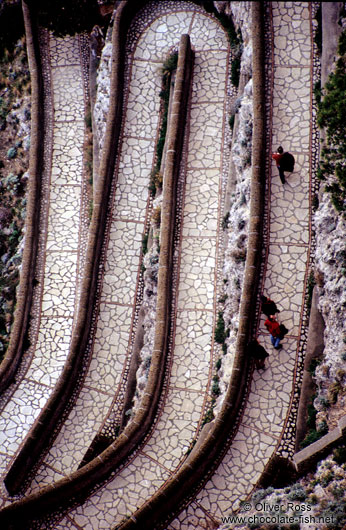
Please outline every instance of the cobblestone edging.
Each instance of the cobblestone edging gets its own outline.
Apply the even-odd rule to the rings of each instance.
[[[83,121],[84,107],[82,99],[75,125],[69,125],[69,114],[80,96],[87,99],[88,95],[83,89],[83,83],[73,85],[77,91],[71,99],[71,109],[63,108],[59,101],[61,83],[59,73],[64,72],[65,62],[72,59],[66,56],[63,60],[63,66],[59,62],[59,49],[61,45],[54,37],[49,38],[48,31],[41,29],[39,37],[44,84],[44,112],[45,128],[43,167],[40,174],[42,182],[42,197],[40,203],[40,217],[39,244],[37,260],[32,316],[29,329],[31,345],[18,373],[28,379],[21,384],[27,394],[34,387],[32,399],[24,401],[24,413],[29,415],[31,411],[28,405],[33,403],[31,415],[34,419],[46,402],[61,371],[65,360],[73,327],[73,314],[76,308],[85,251],[88,222],[86,213],[87,205],[86,183],[83,177],[81,140],[77,142],[72,136],[75,132],[82,140],[85,126]],[[78,61],[82,61],[82,71],[84,76],[84,90],[87,83],[88,65],[88,41],[86,36],[68,40],[69,53],[75,54],[72,69],[78,73]],[[16,484],[16,459],[13,470],[11,469],[6,479],[6,484],[12,493],[22,486]],[[67,77],[63,77],[62,88],[70,87],[73,82],[73,71],[68,67]],[[59,163],[64,156],[63,149],[73,150],[73,156],[65,157],[62,172]],[[33,442],[30,432],[18,454],[20,462],[21,451]],[[31,426],[28,420],[26,428],[20,431],[22,439]],[[56,101],[55,108],[55,119],[53,123],[53,94]],[[71,216],[71,211],[77,212],[76,216]],[[53,343],[56,349],[52,352],[51,347]],[[51,71],[52,65],[53,60],[54,76]],[[41,369],[45,362],[45,372]],[[8,447],[12,439],[6,441]],[[42,392],[45,399],[40,399]],[[61,276],[56,273],[60,269]],[[65,259],[69,265],[64,265]]]
[[[41,76],[40,58],[37,29],[33,24],[27,5],[23,1],[23,11],[27,43],[27,48],[31,77],[31,98],[32,102],[31,117],[31,130],[29,172],[30,176],[27,200],[27,209],[25,225],[25,241],[20,274],[20,280],[14,317],[9,346],[5,356],[0,366],[0,393],[7,389],[12,382],[21,359],[27,337],[32,298],[33,296],[35,268],[39,242],[39,221],[41,190],[41,172],[44,144],[45,128],[43,122],[43,82]]]
[[[19,528],[23,517],[42,516],[63,506],[79,497],[84,497],[95,483],[103,481],[112,470],[122,462],[145,435],[151,424],[156,411],[156,405],[161,393],[161,388],[165,365],[164,357],[167,346],[168,328],[169,321],[172,259],[172,241],[174,229],[175,185],[179,169],[179,164],[185,108],[191,70],[191,50],[188,36],[183,36],[181,44],[175,86],[175,92],[168,140],[167,153],[164,176],[163,203],[161,221],[161,242],[158,283],[157,310],[157,322],[154,347],[146,392],[138,411],[123,432],[111,446],[91,462],[76,472],[54,484],[43,489],[37,493],[14,503],[0,512],[0,522],[11,521],[18,521]]]
[[[245,350],[252,322],[254,302],[257,290],[258,270],[262,238],[263,196],[264,117],[265,113],[263,94],[264,81],[263,72],[263,37],[261,25],[261,7],[259,1],[252,4],[253,70],[254,124],[252,162],[253,173],[251,187],[251,208],[248,247],[240,311],[239,327],[233,371],[227,393],[221,410],[215,421],[210,424],[209,431],[195,447],[178,472],[155,494],[121,526],[121,530],[133,528],[148,528],[163,529],[195,496],[221,460],[233,434],[233,427],[237,422],[247,381],[247,370],[248,360],[245,354]]]
[[[308,302],[308,280],[310,272],[313,267],[316,245],[315,236],[315,228],[311,214],[311,197],[318,192],[318,183],[316,177],[316,173],[319,157],[319,135],[316,121],[317,111],[317,107],[313,92],[311,95],[311,115],[312,119],[310,137],[310,148],[311,152],[310,171],[311,176],[310,187],[310,201],[309,214],[310,220],[309,231],[309,250],[304,283],[304,300],[301,317],[299,343],[295,363],[293,391],[290,402],[290,407],[285,422],[283,434],[271,459],[267,465],[260,482],[265,478],[267,482],[269,475],[278,471],[275,469],[278,458],[286,459],[290,462],[296,450],[296,433],[298,413],[304,369],[304,362],[307,343],[308,339],[309,315],[310,308]],[[316,44],[313,42],[313,54],[311,66],[311,76],[314,84],[320,77],[320,64]],[[270,83],[272,69],[273,67],[270,53],[269,46],[267,50],[266,65],[267,71],[266,75],[267,83]],[[316,2],[310,4],[313,15],[316,11],[318,6]],[[271,147],[268,145],[266,160],[270,160]],[[271,29],[267,26],[266,30],[268,43],[269,42]],[[316,31],[316,24],[313,20],[314,23],[311,29],[311,34]],[[269,94],[271,90],[267,85],[267,93]],[[267,16],[265,20],[269,21],[271,17]]]

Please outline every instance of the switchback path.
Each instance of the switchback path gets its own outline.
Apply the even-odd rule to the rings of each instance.
[[[41,206],[39,256],[31,317],[30,338],[31,344],[17,373],[16,380],[1,397],[0,432],[1,451],[0,462],[1,475],[3,476],[30,428],[47,400],[63,368],[69,349],[84,260],[88,227],[86,185],[83,176],[83,149],[85,125],[84,121],[86,101],[88,97],[87,86],[88,44],[84,37],[55,38],[42,29],[40,40],[43,71],[45,100],[44,104],[46,128],[50,133],[45,137],[43,183],[43,198]],[[2,484],[1,491],[6,493]]]
[[[311,218],[311,196],[315,186],[314,181],[319,148],[315,121],[316,107],[313,103],[313,86],[318,74],[318,65],[314,56],[313,31],[313,4],[306,2],[267,2],[265,12],[266,63],[267,159],[266,220],[263,291],[276,302],[281,311],[279,317],[289,330],[281,350],[277,351],[272,348],[261,317],[259,324],[260,341],[270,353],[268,367],[265,371],[255,371],[247,404],[237,433],[229,450],[209,481],[181,515],[167,526],[168,530],[186,530],[217,527],[221,523],[221,518],[239,506],[239,501],[246,499],[253,490],[274,453],[284,457],[292,457],[294,453],[295,431],[300,379],[302,371],[307,329],[306,293],[313,248]],[[295,156],[296,163],[294,173],[288,174],[285,186],[281,184],[275,162],[271,160],[271,153],[280,145]]]
[[[130,93],[135,94],[140,81],[144,87],[160,84],[154,67],[179,40],[181,34],[188,33],[196,54],[186,150],[186,174],[182,175],[181,192],[185,194],[181,210],[182,228],[179,246],[179,267],[176,271],[174,330],[167,383],[161,402],[162,408],[155,426],[143,445],[111,480],[94,492],[86,502],[47,524],[46,528],[65,529],[113,529],[164,486],[166,481],[176,473],[199,430],[206,407],[215,354],[213,341],[222,256],[219,240],[223,196],[228,170],[227,124],[230,98],[228,81],[229,48],[224,31],[216,20],[192,3],[163,1],[150,3],[134,26],[138,41],[135,47]],[[314,127],[315,113],[312,92],[317,66],[314,57],[313,32],[313,4],[306,2],[268,2],[265,6],[267,149],[267,177],[262,291],[274,299],[281,310],[280,317],[290,331],[280,351],[273,350],[260,317],[258,321],[259,340],[270,353],[267,370],[254,373],[248,398],[238,430],[221,463],[217,464],[211,477],[194,497],[186,495],[186,509],[164,527],[168,530],[183,530],[217,528],[225,515],[252,493],[272,455],[293,456],[298,389],[306,338],[306,294],[312,256],[311,200],[315,167],[318,155],[318,140]],[[59,451],[50,454],[33,485],[33,491],[74,468],[82,452],[73,450],[74,436],[65,462],[62,454],[70,443],[66,430]],[[151,130],[130,96],[122,150],[127,161],[133,155],[134,146],[155,136],[155,127]],[[297,166],[283,187],[269,155],[280,144],[295,156]],[[116,200],[132,201],[124,183]],[[152,104],[152,96],[143,90],[143,101]],[[120,221],[130,226],[131,220]],[[124,272],[119,265],[120,278]]]

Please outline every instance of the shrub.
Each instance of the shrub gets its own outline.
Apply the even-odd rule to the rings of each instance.
[[[142,252],[144,256],[148,251],[148,243],[149,233],[144,233],[142,237]]]
[[[328,146],[323,148],[321,154],[321,159],[318,171],[318,178],[321,180],[328,180],[324,190],[331,194],[331,202],[336,210],[346,217],[346,167],[344,163],[346,152],[346,137],[344,133],[344,126],[346,119],[346,108],[344,104],[346,91],[346,30],[341,35],[339,41],[338,50],[339,58],[336,63],[335,71],[330,74],[327,82],[324,88],[324,96],[319,104],[317,121],[319,126],[326,129],[326,133]]]
[[[218,314],[218,318],[215,331],[215,335],[214,337],[216,342],[220,344],[223,344],[226,338],[225,325],[225,324],[222,311],[221,310]]]
[[[317,367],[321,364],[322,360],[323,359],[313,358],[310,363],[308,370],[311,376],[315,376],[315,372]]]
[[[37,9],[39,24],[53,31],[56,36],[63,36],[67,34],[72,35],[86,31],[90,32],[94,25],[102,22],[99,15],[97,0],[76,0],[72,2],[68,0],[61,0],[58,2],[48,2],[45,0],[29,0],[28,4],[34,3]]]
[[[161,220],[161,207],[159,206],[153,210],[152,217],[152,221],[155,227],[157,228],[160,226]]]
[[[16,157],[17,155],[17,149],[14,147],[10,148],[7,152],[7,157],[8,159],[12,159]]]
[[[211,391],[214,396],[219,396],[221,392],[220,389],[219,384],[219,380],[218,376],[214,376],[213,380],[212,389]]]
[[[295,484],[292,488],[290,493],[287,496],[288,499],[293,500],[301,501],[305,500],[307,496],[306,492],[302,487],[301,485],[297,484]]]
[[[240,70],[241,64],[240,57],[235,57],[232,62],[231,65],[231,81],[234,86],[237,87],[239,86],[240,74]]]
[[[340,465],[344,463],[346,463],[346,446],[342,446],[340,447],[335,449],[333,452],[334,461],[338,464]]]
[[[328,432],[328,426],[324,423],[323,427],[318,430],[312,429],[309,430],[306,436],[302,442],[301,441],[300,447],[301,449],[313,443],[318,440]]]
[[[227,212],[224,216],[222,220],[222,229],[225,230],[228,228],[229,224],[229,222],[230,212]]]
[[[177,68],[178,58],[178,52],[173,52],[165,61],[163,64],[162,69],[162,74],[165,75],[172,73]]]
[[[342,386],[339,381],[335,381],[329,386],[328,391],[327,397],[329,401],[333,404],[335,404],[337,400],[339,392],[342,390]]]
[[[321,56],[322,50],[322,12],[321,5],[320,3],[315,16],[315,20],[317,21],[317,25],[316,32],[314,37],[314,41],[317,46],[318,51]]]
[[[268,496],[272,493],[273,493],[274,489],[273,487],[270,487],[266,489],[260,489],[255,492],[252,496],[252,504],[254,505],[258,503]]]
[[[162,189],[163,180],[163,176],[162,172],[157,169],[156,169],[151,172],[150,178],[149,189],[149,191],[153,194],[151,195],[155,195],[157,189]]]

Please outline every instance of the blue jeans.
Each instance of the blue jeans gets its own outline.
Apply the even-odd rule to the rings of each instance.
[[[271,334],[271,342],[275,349],[276,348],[277,348],[280,342],[280,338],[273,337]]]

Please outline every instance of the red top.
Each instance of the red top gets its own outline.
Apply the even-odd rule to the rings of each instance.
[[[273,152],[272,157],[276,162],[276,165],[279,166],[279,163],[283,155],[283,152],[282,154],[278,153],[274,153]]]
[[[267,329],[272,336],[275,337],[279,337],[280,335],[280,327],[279,323],[275,320],[271,320],[268,318],[265,322],[264,324]]]

